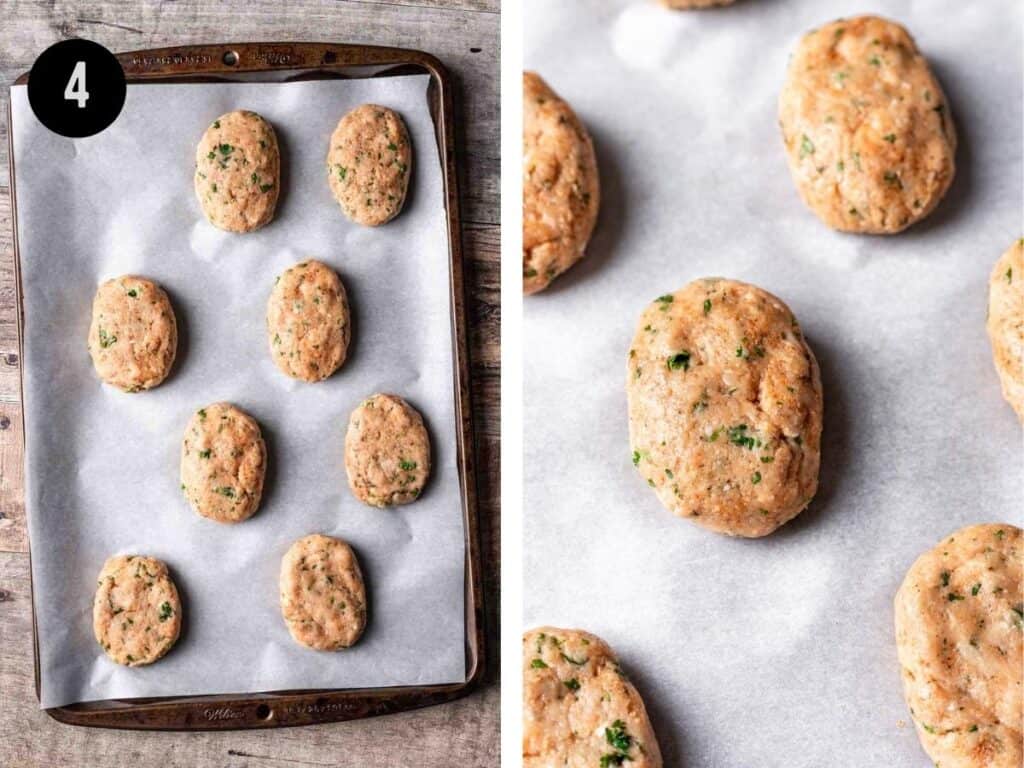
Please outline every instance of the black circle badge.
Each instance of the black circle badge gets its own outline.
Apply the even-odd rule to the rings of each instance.
[[[95,135],[110,126],[118,116],[124,104],[126,93],[126,86],[124,72],[117,58],[104,47],[94,42],[82,39],[72,39],[60,42],[46,49],[35,61],[29,74],[28,95],[31,108],[38,119],[50,130],[63,136],[77,138]]]

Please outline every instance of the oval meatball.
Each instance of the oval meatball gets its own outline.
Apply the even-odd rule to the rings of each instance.
[[[765,536],[804,510],[817,490],[822,424],[822,391],[817,363],[792,312],[780,299],[755,286],[728,279],[700,279],[651,303],[642,313],[627,361],[627,389],[632,460],[640,474],[667,509],[716,532],[747,537]]]
[[[261,228],[272,220],[278,199],[280,179],[280,155],[276,135],[271,125],[255,112],[240,110],[222,115],[209,126],[199,142],[196,154],[195,189],[205,216],[214,226],[230,232],[243,233]]]
[[[830,23],[804,36],[792,57],[779,103],[780,124],[791,173],[801,197],[820,219],[836,230],[861,233],[888,234],[900,232],[930,214],[948,190],[955,174],[956,133],[948,103],[936,78],[906,28],[877,16],[862,16]]]
[[[528,71],[524,75],[523,240],[523,288],[525,294],[533,294],[546,288],[555,279],[583,257],[596,222],[600,196],[600,189],[596,158],[591,138],[571,107],[552,90],[539,75]]]

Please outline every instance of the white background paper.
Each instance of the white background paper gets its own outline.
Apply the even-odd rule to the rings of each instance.
[[[293,83],[129,86],[124,112],[110,129],[95,137],[73,141],[48,132],[31,116],[24,87],[12,88],[18,219],[25,315],[26,491],[42,678],[42,706],[119,697],[449,683],[464,680],[464,535],[456,464],[446,229],[440,164],[425,95],[427,76]],[[237,235],[216,230],[202,216],[192,185],[196,143],[214,118],[237,107],[258,111],[275,126],[282,151],[282,191],[274,222],[256,233]],[[179,322],[178,360],[168,381],[152,391],[128,396],[98,382],[85,345],[93,296],[98,282],[127,272],[148,276],[166,287]],[[235,402],[261,423],[270,465],[262,504],[254,517],[233,527],[206,520],[193,513],[179,490],[179,451],[185,425],[194,410],[219,399]],[[293,541],[314,531],[344,537],[355,547],[367,582],[369,622],[358,645],[337,654],[312,651],[292,642],[280,614],[277,584],[281,558]],[[343,113],[366,101],[397,108],[408,125],[414,150],[410,195],[401,216],[379,229],[363,228],[346,220],[327,187],[327,139]],[[353,341],[344,368],[321,384],[300,383],[280,373],[270,358],[265,327],[266,302],[277,274],[306,257],[320,259],[340,272],[353,311]],[[97,575],[106,557],[116,553],[148,554],[166,560],[181,592],[185,622],[178,644],[163,660],[147,668],[127,669],[108,660],[93,638],[91,610]],[[363,398],[379,390],[400,394],[423,413],[432,439],[434,470],[421,500],[386,511],[363,506],[348,490],[343,465],[343,441],[349,413]]]
[[[985,330],[987,279],[994,262],[1022,232],[1022,10],[1018,0],[971,2],[948,0],[740,0],[725,10],[673,13],[643,0],[527,0],[525,62],[572,104],[594,137],[603,186],[599,224],[587,257],[544,293],[525,300],[525,617],[528,626],[546,623],[592,630],[613,644],[649,706],[667,766],[817,768],[824,766],[929,766],[903,700],[893,632],[892,599],[913,559],[960,526],[987,521],[1024,522],[1021,426],[1001,396]],[[820,490],[808,510],[769,538],[744,542],[710,533],[665,511],[631,465],[625,393],[626,357],[640,313],[651,299],[708,274],[755,282],[784,299],[795,312],[822,367],[825,412]],[[790,178],[777,123],[777,100],[789,55],[801,34],[833,18],[879,11],[909,26],[947,92],[960,137],[957,177],[944,202],[929,220],[896,237],[850,236],[830,231],[802,204]]]

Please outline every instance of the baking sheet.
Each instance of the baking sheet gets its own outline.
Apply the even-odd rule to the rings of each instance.
[[[131,85],[120,119],[100,136],[74,141],[47,132],[30,113],[25,86],[11,89],[24,324],[26,489],[40,658],[42,707],[109,698],[452,683],[464,680],[464,529],[457,472],[447,243],[441,169],[425,93],[429,76],[319,82]],[[273,224],[254,234],[223,233],[205,222],[192,187],[195,145],[212,119],[236,107],[256,110],[274,124],[282,150],[282,194]],[[179,359],[168,381],[150,392],[128,396],[98,383],[85,345],[93,296],[98,282],[127,272],[155,278],[170,294],[179,322]],[[231,400],[253,415],[262,426],[270,457],[264,499],[254,518],[235,526],[220,525],[194,514],[179,491],[179,444],[192,411],[217,400]],[[280,614],[277,581],[281,558],[293,541],[314,531],[344,537],[355,547],[368,584],[367,632],[354,648],[333,654],[308,650],[292,642]],[[270,359],[265,329],[265,305],[276,275],[306,257],[321,259],[340,272],[353,311],[353,339],[346,365],[326,382],[310,385],[283,376]],[[397,108],[408,125],[415,153],[408,202],[398,219],[374,230],[345,219],[327,187],[325,160],[329,136],[343,113],[366,101]],[[127,669],[107,660],[92,635],[91,606],[96,577],[105,558],[116,553],[144,553],[166,560],[181,591],[185,621],[181,638],[166,658],[147,668]],[[432,439],[434,471],[421,500],[403,507],[379,511],[357,502],[348,489],[343,466],[343,439],[349,413],[363,398],[377,391],[398,392],[422,412]]]
[[[1001,396],[984,327],[988,276],[994,262],[1024,230],[1022,218],[1022,8],[1015,0],[964,3],[951,0],[739,0],[727,9],[676,14],[642,0],[561,1],[527,0],[525,62],[572,103],[593,134],[602,178],[602,211],[588,257],[543,294],[525,299],[525,621],[588,628],[612,642],[649,705],[667,766],[817,768],[821,766],[929,766],[904,704],[894,641],[892,599],[915,557],[961,526],[986,521],[1024,522],[1024,465],[1020,424]],[[627,354],[640,312],[650,300],[707,274],[753,281],[783,298],[796,313],[822,368],[825,410],[820,491],[808,511],[767,539],[746,542],[715,535],[665,511],[631,466],[624,384]],[[950,99],[961,141],[957,177],[944,203],[928,221],[895,238],[852,236],[831,232],[802,204],[789,176],[775,110],[789,55],[800,34],[830,19],[877,11],[906,23],[932,63]]]

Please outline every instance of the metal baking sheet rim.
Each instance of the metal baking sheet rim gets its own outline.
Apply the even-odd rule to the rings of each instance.
[[[466,680],[455,684],[391,688],[305,690],[259,693],[100,701],[45,709],[46,713],[63,724],[141,730],[226,730],[298,726],[357,719],[445,703],[469,694],[483,682],[485,645],[481,560],[477,511],[474,427],[471,407],[461,231],[454,138],[452,83],[442,63],[431,54],[411,49],[327,43],[228,43],[139,50],[117,54],[129,84],[154,81],[193,82],[237,78],[238,74],[294,72],[290,80],[326,75],[362,78],[406,74],[409,69],[430,74],[428,98],[442,165],[449,251],[449,296],[452,326],[458,466],[466,546]],[[17,199],[14,176],[13,132],[9,132],[10,179],[19,354],[23,360],[23,299],[17,226]],[[34,591],[30,578],[35,689],[39,698],[40,674]],[[19,369],[19,397],[23,397],[23,369]],[[18,77],[13,85],[27,84],[28,72]],[[12,118],[8,103],[8,125]]]

